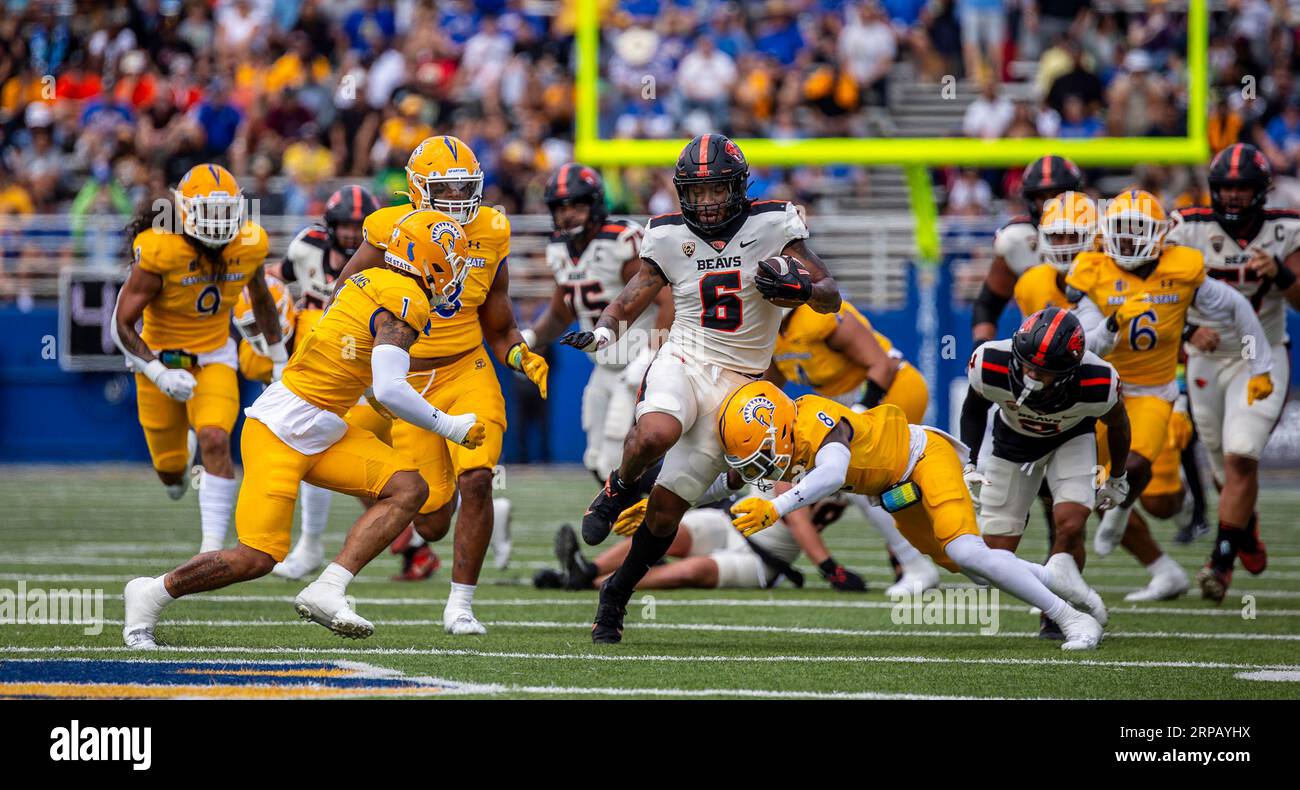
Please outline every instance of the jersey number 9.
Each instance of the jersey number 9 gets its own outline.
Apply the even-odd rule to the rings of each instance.
[[[215,285],[209,285],[202,290],[196,300],[195,306],[196,312],[202,315],[213,316],[217,315],[221,305],[221,293],[219,288]]]

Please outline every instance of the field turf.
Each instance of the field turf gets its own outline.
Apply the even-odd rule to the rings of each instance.
[[[1001,596],[998,634],[980,635],[978,625],[896,625],[883,590],[892,578],[881,539],[853,513],[825,533],[835,558],[866,576],[873,589],[864,595],[831,590],[804,559],[805,589],[664,591],[634,596],[621,646],[592,646],[588,635],[597,594],[535,590],[530,581],[536,568],[553,564],[552,539],[557,524],[576,521],[595,490],[590,475],[573,467],[509,467],[500,492],[514,502],[514,558],[506,571],[494,570],[490,555],[474,607],[490,632],[484,637],[452,637],[442,632],[441,613],[449,582],[450,538],[437,545],[445,566],[427,583],[392,582],[398,558],[384,553],[350,586],[360,613],[376,622],[376,635],[365,641],[344,640],[297,618],[290,602],[302,585],[271,577],[178,602],[168,609],[157,633],[165,648],[145,655],[124,649],[120,639],[122,583],[137,575],[162,573],[190,556],[198,542],[197,496],[171,503],[147,466],[5,466],[0,478],[0,590],[102,588],[106,623],[101,633],[88,635],[83,625],[0,624],[0,696],[372,696],[465,697],[1202,698],[1300,698],[1300,490],[1280,479],[1264,487],[1262,517],[1271,566],[1257,579],[1239,569],[1229,599],[1219,608],[1199,599],[1196,589],[1176,602],[1124,604],[1122,594],[1145,584],[1147,576],[1125,552],[1089,560],[1086,576],[1111,606],[1112,622],[1100,650],[1065,654],[1057,644],[1036,639],[1037,618],[1008,596]],[[1205,559],[1208,537],[1186,548],[1172,544],[1172,523],[1156,522],[1157,535],[1190,575]],[[360,506],[336,495],[326,542],[328,552],[335,550]],[[1045,540],[1037,510],[1020,554],[1041,561]],[[944,574],[945,585],[966,584],[965,577]],[[156,686],[167,673],[190,680]]]

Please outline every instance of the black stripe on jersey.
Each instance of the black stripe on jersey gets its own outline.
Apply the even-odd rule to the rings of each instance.
[[[1112,368],[1100,365],[1082,364],[1079,368],[1077,376],[1079,394],[1077,399],[1081,402],[1100,403],[1108,402],[1113,384],[1114,372]]]
[[[1036,461],[1077,436],[1093,433],[1095,429],[1096,417],[1084,417],[1077,425],[1063,432],[1040,436],[1033,436],[1021,433],[1009,427],[1000,415],[994,421],[992,433],[993,441],[993,454],[999,458],[1015,463],[1024,463]]]
[[[625,220],[607,219],[603,224],[601,230],[597,233],[596,238],[600,239],[615,240],[628,230],[628,224]],[[618,226],[616,230],[610,226]]]
[[[1300,211],[1292,209],[1287,209],[1271,208],[1264,211],[1264,215],[1266,219],[1300,219]]]
[[[1009,367],[1012,361],[1012,356],[1010,352],[986,347],[983,351],[983,359],[980,372],[981,380],[984,385],[1010,391],[1012,390],[1009,372]]]
[[[749,214],[758,214],[779,211],[785,211],[789,201],[781,200],[762,200],[750,202]]]
[[[682,225],[685,221],[680,212],[657,215],[649,220],[648,227],[652,228],[670,225]]]
[[[1013,225],[1020,224],[1034,225],[1032,218],[1027,215],[1016,215],[1007,221],[999,230],[1005,229]]]
[[[321,249],[326,249],[329,245],[329,241],[328,230],[321,226],[311,225],[302,236],[302,240],[312,246]]]

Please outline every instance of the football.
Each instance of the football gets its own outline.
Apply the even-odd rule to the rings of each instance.
[[[766,288],[760,282],[760,290],[767,301],[784,308],[795,308],[805,303],[807,298],[792,298],[783,296],[783,292],[800,293],[806,294],[811,285],[810,273],[793,257],[781,255],[760,261],[758,277],[772,283]]]

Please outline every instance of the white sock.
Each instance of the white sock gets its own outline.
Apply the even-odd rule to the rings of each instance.
[[[235,479],[218,477],[206,472],[202,477],[199,490],[202,542],[205,547],[220,547],[224,544],[238,489]]]
[[[299,499],[302,507],[300,545],[310,548],[319,548],[322,535],[327,525],[333,491],[302,482],[300,486]]]
[[[426,544],[427,541],[421,536],[419,532],[413,529],[411,539],[408,545],[409,548],[416,549]]]
[[[476,585],[469,585],[452,582],[449,596],[447,604],[447,609],[461,609],[470,610],[476,589]]]
[[[881,508],[871,505],[861,494],[848,494],[848,499],[853,502],[864,517],[882,536],[898,561],[906,567],[918,561],[922,555],[897,529],[893,517]]]
[[[1176,575],[1182,572],[1181,566],[1166,553],[1162,553],[1158,558],[1145,567],[1153,579],[1159,575],[1164,574],[1172,574]]]
[[[165,584],[165,574],[154,578],[147,589],[151,601],[157,605],[159,609],[176,600],[166,589]]]
[[[347,586],[354,577],[352,573],[337,563],[331,562],[321,573],[314,583],[333,588],[342,593],[346,591]]]
[[[1038,608],[1053,620],[1064,613],[1070,606],[1049,590],[1041,580],[1041,574],[1046,574],[1046,569],[1018,558],[1009,551],[998,549],[990,549],[979,536],[966,534],[953,539],[944,549],[948,556],[964,570],[968,568],[997,587]]]

